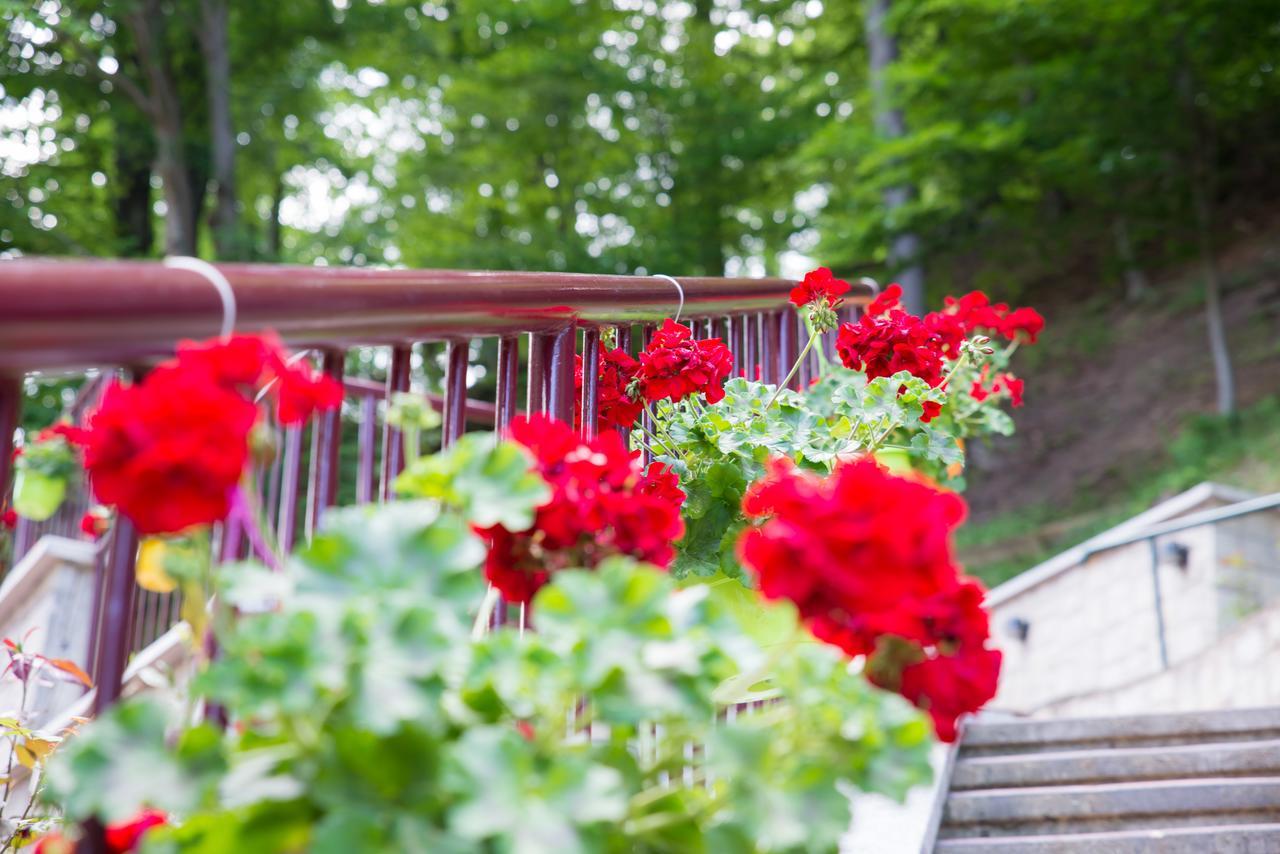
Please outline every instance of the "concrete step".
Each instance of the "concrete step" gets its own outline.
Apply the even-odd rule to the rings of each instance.
[[[940,841],[934,849],[934,854],[1091,854],[1277,854],[1280,850],[1280,824],[1244,824],[1203,827],[1166,828],[1145,830],[1084,834],[1068,834],[1052,836],[1022,836],[999,838],[952,839]]]
[[[1280,739],[1280,707],[1153,715],[1004,722],[973,721],[966,726],[960,750],[960,758],[1113,747],[1131,747],[1235,741]]]
[[[1017,836],[1116,831],[1150,828],[1181,828],[1280,821],[1280,777],[1212,777],[1203,779],[995,789],[952,793],[946,802],[938,839],[992,836]]]
[[[954,792],[973,790],[1157,780],[1189,779],[1211,777],[1280,775],[1280,738],[1275,740],[1129,748],[1096,748],[1056,752],[960,759],[954,765],[950,789]]]

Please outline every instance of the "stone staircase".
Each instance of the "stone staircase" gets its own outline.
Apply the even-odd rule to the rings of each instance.
[[[972,852],[1013,852],[1029,854],[1280,854],[1280,707],[1209,712],[1009,722],[976,720],[967,726],[950,766],[948,791],[936,817],[936,835],[926,841],[925,854],[968,854]]]

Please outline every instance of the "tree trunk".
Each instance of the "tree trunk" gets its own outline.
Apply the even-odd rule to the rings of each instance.
[[[151,189],[152,167],[155,153],[149,126],[126,104],[121,103],[112,108],[115,121],[116,145],[114,154],[116,177],[113,205],[117,251],[122,257],[145,257],[151,253],[155,238],[152,217],[152,193]]]
[[[229,35],[229,12],[227,0],[201,0],[202,26],[197,34],[206,66],[206,85],[208,93],[212,173],[215,189],[214,205],[211,218],[216,255],[221,259],[242,259],[245,253],[240,231],[235,176],[236,139],[231,109],[231,73]]]
[[[1177,87],[1191,135],[1184,155],[1194,216],[1197,242],[1205,283],[1205,315],[1210,351],[1215,377],[1217,410],[1220,415],[1234,415],[1236,406],[1235,381],[1222,307],[1222,288],[1213,238],[1213,196],[1215,185],[1216,136],[1209,115],[1196,104],[1196,83],[1194,69],[1188,53],[1186,38],[1180,38],[1178,43],[1182,60],[1178,72]]]
[[[267,252],[270,259],[278,262],[282,260],[282,225],[280,217],[282,203],[285,192],[284,176],[277,168],[274,172],[275,178],[272,195],[271,212],[270,220],[267,225]]]
[[[123,16],[138,49],[139,61],[147,76],[156,146],[156,171],[162,180],[165,205],[165,252],[171,255],[194,255],[196,251],[196,221],[193,210],[193,194],[187,168],[180,97],[168,53],[156,28],[165,26],[165,14],[159,0],[144,0],[142,7]]]
[[[1197,222],[1197,234],[1200,258],[1205,282],[1205,312],[1210,352],[1215,374],[1217,412],[1222,415],[1234,414],[1236,407],[1235,383],[1232,362],[1227,340],[1222,304],[1222,287],[1212,235],[1212,217],[1208,196],[1198,176],[1193,176],[1192,192]]]
[[[897,39],[889,31],[885,20],[889,12],[890,0],[866,0],[865,17],[870,64],[870,79],[875,109],[875,123],[877,131],[888,140],[900,138],[906,135],[906,124],[902,110],[894,106],[886,80],[886,71],[898,57]],[[909,312],[921,315],[924,311],[924,275],[919,237],[911,232],[901,232],[893,235],[888,254],[888,265],[903,289],[903,305]],[[909,204],[915,193],[911,186],[899,186],[884,191],[886,219],[893,219],[895,212]]]
[[[1137,260],[1130,235],[1126,218],[1118,215],[1112,222],[1112,229],[1117,255],[1120,262],[1125,286],[1126,300],[1136,301],[1146,294],[1150,287],[1148,278]]]

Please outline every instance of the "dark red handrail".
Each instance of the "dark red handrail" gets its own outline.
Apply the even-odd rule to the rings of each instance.
[[[555,273],[386,270],[246,264],[217,265],[236,293],[237,327],[245,332],[273,328],[292,346],[339,347],[559,330],[574,323],[593,325],[655,322],[676,313],[680,299],[672,283],[659,277]],[[152,262],[22,259],[0,262],[0,373],[117,364],[169,354],[181,338],[209,338],[219,333],[223,307],[213,286],[197,273]],[[778,310],[794,283],[785,279],[708,278],[679,278],[684,294],[683,319]],[[861,285],[852,302],[864,302],[871,290]]]

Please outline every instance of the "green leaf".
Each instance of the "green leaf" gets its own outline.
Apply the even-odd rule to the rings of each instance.
[[[483,528],[499,524],[514,532],[531,527],[535,509],[550,497],[550,489],[534,468],[534,461],[523,447],[513,442],[497,442],[494,434],[464,434],[448,451],[419,459],[397,477],[395,489],[402,496],[439,500],[456,508],[472,523]]]

